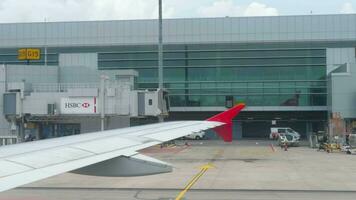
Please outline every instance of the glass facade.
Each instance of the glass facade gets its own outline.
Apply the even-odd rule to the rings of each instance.
[[[250,106],[326,106],[326,48],[306,44],[292,43],[288,44],[282,43],[261,43],[259,44],[206,44],[166,45],[164,52],[164,85],[169,90],[171,107],[200,106],[224,106],[226,96],[233,96],[235,103],[243,102]],[[139,89],[157,88],[157,64],[157,50],[155,46],[137,46],[136,49],[126,49],[121,51],[102,53],[98,54],[99,69],[136,69],[139,73]]]
[[[171,106],[176,107],[209,106],[224,106],[226,97],[231,95],[236,103],[243,102],[250,106],[326,106],[327,91],[326,86],[326,49],[324,45],[329,46],[333,44],[317,43],[302,43],[260,43],[238,44],[190,44],[164,45],[164,86],[169,91]],[[138,85],[139,89],[149,89],[158,87],[157,54],[157,45],[131,45],[129,46],[80,47],[66,47],[48,48],[48,65],[58,65],[58,54],[63,53],[79,53],[94,52],[98,53],[98,70],[134,69],[139,72]],[[11,64],[44,64],[43,54],[40,61],[18,61],[16,49],[0,49],[0,62]]]

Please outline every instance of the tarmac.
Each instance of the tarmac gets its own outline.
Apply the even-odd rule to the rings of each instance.
[[[20,188],[0,193],[0,200],[30,200],[83,199],[87,200],[92,199],[175,199],[182,191],[187,190],[182,199],[313,199],[356,199],[356,156],[340,152],[328,153],[303,146],[289,148],[287,152],[276,146],[275,142],[266,140],[245,140],[226,143],[219,141],[201,140],[203,141],[189,141],[189,146],[184,145],[184,141],[178,141],[176,146],[161,148],[157,146],[143,150],[142,153],[170,163],[174,166],[174,171],[170,173],[148,176],[123,178],[101,177],[87,176],[68,173],[60,175],[30,184]],[[186,189],[188,184],[192,184],[190,189]]]
[[[75,188],[71,189],[55,188],[28,188],[24,189],[17,189],[11,192],[8,192],[7,196],[4,195],[1,199],[12,200],[175,200],[175,195],[180,191],[167,189],[107,189],[81,188],[83,189]],[[194,189],[188,192],[183,199],[186,200],[337,200],[355,200],[356,192],[324,191],[283,191],[249,190],[220,190],[214,189],[204,190]]]

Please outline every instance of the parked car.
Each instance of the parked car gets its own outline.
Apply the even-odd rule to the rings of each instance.
[[[298,141],[300,138],[300,134],[294,130],[288,127],[271,127],[271,132],[269,136],[270,139],[279,139],[280,135],[284,134],[288,134],[294,136]]]
[[[184,137],[187,139],[191,139],[200,140],[204,138],[205,134],[203,131],[199,131],[201,132],[195,132],[197,133],[190,134]]]

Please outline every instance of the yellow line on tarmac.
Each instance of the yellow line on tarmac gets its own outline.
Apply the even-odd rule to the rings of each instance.
[[[178,196],[177,196],[175,200],[181,200],[189,189],[200,179],[209,168],[204,168],[206,167],[202,168],[200,172],[193,177],[193,178],[187,185],[184,189],[184,190],[180,192]]]
[[[176,200],[181,200],[188,191],[191,187],[192,188],[195,183],[203,176],[206,171],[215,167],[212,165],[212,161],[213,162],[224,153],[224,150],[220,150],[222,149],[218,150],[217,150],[214,156],[209,163],[204,165],[200,167],[201,169],[189,182],[185,187],[178,195],[175,199]]]

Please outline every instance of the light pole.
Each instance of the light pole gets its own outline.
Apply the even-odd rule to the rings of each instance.
[[[163,89],[163,44],[162,27],[162,0],[159,0],[159,28],[158,49],[158,84],[159,82],[158,87],[159,89]]]
[[[158,0],[159,6],[159,24],[158,28],[159,28],[158,34],[159,32],[158,43],[158,88],[159,90],[163,90],[164,87],[163,82],[163,45],[162,26],[162,0]],[[158,118],[159,122],[163,122],[164,120],[162,113],[158,116]]]
[[[45,31],[44,29],[45,35],[44,34],[45,39],[44,46],[44,52],[45,50],[44,54],[45,58],[44,57],[45,67],[47,67],[47,18],[45,18],[44,20],[44,24],[45,28],[44,26]]]
[[[108,81],[109,77],[105,75],[101,75],[100,80],[100,97],[101,105],[100,103],[101,109],[101,114],[100,112],[101,120],[101,131],[104,131],[105,129],[105,83],[107,79]]]

